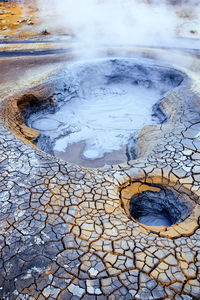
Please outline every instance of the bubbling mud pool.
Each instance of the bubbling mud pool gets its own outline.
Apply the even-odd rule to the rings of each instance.
[[[134,144],[135,144],[137,133],[143,126],[148,125],[161,123],[165,121],[166,117],[159,106],[159,101],[166,92],[180,84],[183,79],[182,73],[171,68],[157,65],[150,60],[142,59],[108,58],[110,59],[98,59],[91,61],[87,61],[72,63],[68,66],[64,73],[65,87],[65,91],[57,95],[56,104],[53,108],[48,106],[44,109],[30,113],[26,119],[26,124],[30,127],[40,131],[40,135],[35,142],[38,147],[43,150],[67,161],[88,167],[97,167],[125,162],[126,161],[135,158]]]

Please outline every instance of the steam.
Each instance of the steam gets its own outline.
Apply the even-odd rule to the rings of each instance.
[[[57,40],[59,37],[64,37],[64,42],[67,33],[68,37],[67,40],[71,39],[70,50],[74,50],[73,55],[79,58],[94,58],[102,54],[101,49],[106,50],[110,46],[122,46],[120,51],[121,55],[123,46],[126,55],[127,46],[155,47],[162,48],[166,47],[175,48],[176,54],[171,52],[169,57],[167,53],[162,56],[167,56],[165,61],[175,62],[180,62],[186,66],[190,65],[190,61],[191,55],[186,53],[187,59],[182,59],[179,48],[200,49],[200,0],[36,0],[33,4],[38,6],[37,13],[40,21],[37,27],[39,32],[44,34],[51,33],[49,38]],[[24,4],[29,4],[29,0],[17,0]],[[193,40],[180,38],[179,37],[193,38]],[[23,13],[26,14],[26,9]]]
[[[192,47],[191,41],[186,41],[187,45],[183,45],[183,41],[176,39],[177,35],[187,37],[200,37],[200,1],[192,0],[95,0],[38,0],[38,9],[42,27],[51,33],[53,32],[68,33],[78,44],[76,50],[84,56],[94,57],[98,54],[97,50],[104,46],[116,45],[125,46],[144,46],[157,47],[167,46],[183,47]]]
[[[175,30],[178,25],[177,20],[177,16],[172,6],[160,3],[161,1],[156,1],[152,4],[146,3],[136,0],[86,0],[82,1],[78,0],[42,0],[38,2],[40,14],[43,22],[45,22],[49,30],[63,28],[76,37],[79,42],[93,47],[110,44],[131,45],[135,45],[150,44],[154,46],[156,44],[161,44],[175,35]]]

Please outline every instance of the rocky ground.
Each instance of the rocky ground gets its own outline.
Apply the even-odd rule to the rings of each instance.
[[[36,34],[35,29],[35,25],[38,25],[38,19],[36,14],[37,12],[36,5],[36,1],[31,1],[25,2],[25,6],[20,3],[16,1],[10,1],[6,2],[1,2],[0,5],[0,36],[4,39],[14,37],[21,39],[23,39],[27,37],[29,37]]]
[[[35,53],[33,49],[52,50],[52,46],[43,49],[40,43],[31,44],[30,48],[22,48],[17,44],[11,44],[1,51],[0,68],[1,72],[0,175],[0,298],[6,300],[99,299],[180,299],[187,300],[200,298],[200,234],[199,221],[200,211],[199,207],[200,183],[200,85],[198,51],[189,60],[186,67],[180,69],[187,75],[181,85],[165,95],[161,102],[161,106],[169,118],[165,124],[144,127],[139,133],[137,148],[138,158],[123,164],[94,169],[86,169],[55,158],[37,149],[32,143],[35,133],[24,125],[19,108],[36,98],[41,104],[44,99],[51,99],[52,94],[60,93],[64,88],[64,82],[60,71],[66,61],[72,59],[70,39],[64,46],[65,53]],[[159,192],[162,187],[174,193],[179,200],[189,208],[189,213],[172,226],[146,226],[134,220],[129,211],[131,197],[147,191]],[[129,49],[126,54],[134,57],[139,51],[142,56],[154,58],[163,57],[167,60],[171,55],[171,50],[145,49]],[[188,59],[188,55],[181,53],[176,58],[173,66]],[[60,49],[59,43],[52,41],[54,51]],[[117,55],[121,53],[119,49],[111,52]]]

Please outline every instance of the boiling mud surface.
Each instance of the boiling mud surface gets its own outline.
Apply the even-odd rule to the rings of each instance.
[[[143,66],[133,59],[104,59],[80,64],[76,64],[69,66],[65,77],[67,88],[62,103],[54,112],[46,110],[38,113],[32,114],[28,121],[29,126],[41,131],[40,144],[43,137],[48,137],[51,144],[51,153],[70,162],[89,167],[97,167],[107,165],[120,163],[128,160],[127,155],[128,145],[132,145],[138,131],[142,126],[158,123],[152,116],[152,107],[161,97],[170,88],[178,85],[182,79],[180,75],[175,76],[172,70],[149,65]]]
[[[40,117],[32,122],[32,127],[41,131],[56,131],[59,135],[59,130],[63,130],[63,127],[68,127],[69,135],[57,137],[53,150],[59,152],[65,152],[68,146],[81,142],[85,142],[85,146],[81,154],[84,159],[93,160],[104,157],[106,153],[110,153],[115,150],[119,150],[125,146],[130,138],[144,125],[152,123],[152,105],[156,103],[159,98],[160,94],[154,90],[148,90],[142,87],[137,87],[126,84],[113,84],[108,87],[100,87],[89,91],[85,97],[76,98],[72,99],[65,104],[54,114],[46,114],[42,117]]]

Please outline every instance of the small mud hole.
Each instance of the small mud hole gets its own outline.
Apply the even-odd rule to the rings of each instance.
[[[130,203],[130,213],[133,218],[139,222],[149,226],[170,226],[179,222],[189,213],[189,209],[186,203],[181,202],[177,196],[172,191],[167,189],[164,187],[158,186],[160,189],[160,191],[145,191],[131,198]]]
[[[162,236],[179,236],[180,234],[188,234],[198,227],[198,213],[197,213],[199,205],[197,204],[198,196],[193,193],[189,190],[178,184],[180,183],[171,182],[167,179],[163,177],[156,177],[148,177],[126,182],[123,185],[119,186],[119,191],[121,206],[128,218],[133,220],[139,222],[142,227],[153,232],[158,233]],[[172,233],[168,234],[171,228],[172,228]]]
[[[88,167],[97,167],[108,165],[121,163],[135,158],[136,154],[134,149],[137,133],[143,126],[148,125],[161,123],[166,120],[166,116],[159,107],[158,103],[162,96],[169,90],[179,85],[183,79],[182,73],[170,68],[155,65],[147,60],[125,59],[104,59],[87,62],[80,62],[71,64],[64,72],[63,80],[64,82],[64,89],[58,93],[55,98],[55,106],[50,105],[38,111],[31,111],[25,115],[26,125],[32,128],[40,131],[40,135],[34,142],[40,149],[67,161]]]

